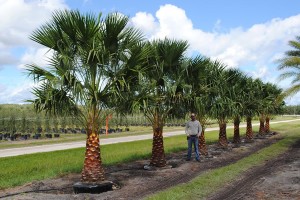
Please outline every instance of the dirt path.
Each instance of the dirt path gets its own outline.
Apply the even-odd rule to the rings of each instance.
[[[218,193],[213,195],[209,200],[244,200],[261,199],[268,200],[266,199],[275,200],[300,200],[300,139],[290,149],[289,151],[283,154],[275,159],[268,162],[263,166],[255,168],[248,172],[244,174],[240,180],[236,181],[229,186],[224,188]]]
[[[227,150],[218,149],[216,145],[210,145],[208,148],[213,157],[208,159],[203,158],[204,162],[199,163],[194,161],[186,162],[185,159],[186,152],[175,153],[167,156],[168,166],[163,169],[155,169],[145,170],[144,166],[148,164],[149,160],[143,160],[130,163],[113,166],[106,169],[106,178],[115,184],[114,190],[99,194],[74,194],[72,187],[74,183],[80,181],[80,174],[71,174],[60,178],[33,182],[23,186],[0,191],[0,198],[7,199],[34,200],[32,199],[63,200],[75,199],[77,200],[90,199],[109,200],[128,199],[132,200],[137,199],[141,199],[156,192],[188,181],[200,174],[208,170],[228,165],[261,149],[279,140],[281,135],[270,136],[266,139],[256,139],[254,143],[243,144],[238,148],[230,148]],[[299,149],[300,142],[298,142],[291,151],[273,161],[269,161],[262,167],[256,169],[252,169],[245,174],[242,179],[230,184],[228,187],[214,195],[209,199],[285,199],[295,199],[299,200],[299,184],[300,162],[299,158],[300,154]]]

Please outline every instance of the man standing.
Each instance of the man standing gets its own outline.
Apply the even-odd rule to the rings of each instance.
[[[200,161],[200,153],[198,147],[198,139],[202,132],[202,127],[200,123],[195,117],[195,113],[191,113],[191,120],[186,123],[185,132],[187,134],[188,140],[188,150],[187,161],[190,161],[191,157],[192,149],[192,145],[194,146],[196,157],[196,159],[199,163]]]

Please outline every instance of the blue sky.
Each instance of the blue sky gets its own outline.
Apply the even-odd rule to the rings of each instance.
[[[28,64],[35,63],[43,66],[46,65],[45,57],[46,49],[36,44],[28,39],[29,35],[37,28],[51,18],[51,13],[58,9],[77,9],[83,12],[101,13],[105,14],[117,11],[129,16],[132,24],[143,30],[148,39],[168,37],[188,40],[190,44],[189,54],[199,54],[223,61],[230,67],[235,67],[239,68],[252,77],[259,78],[265,82],[275,83],[283,89],[290,85],[290,80],[278,81],[279,72],[275,61],[283,56],[284,52],[290,49],[287,41],[295,39],[295,36],[300,35],[300,1],[292,0],[215,0],[159,0],[146,1],[136,0],[0,0],[0,104],[7,103],[24,103],[24,100],[32,98],[30,91],[34,83],[26,76],[24,68]],[[300,93],[286,100],[288,105],[300,105]]]

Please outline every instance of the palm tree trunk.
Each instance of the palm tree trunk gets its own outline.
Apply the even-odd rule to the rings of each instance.
[[[253,138],[252,122],[252,117],[247,117],[246,119],[247,123],[246,132],[246,141],[251,141]]]
[[[103,181],[105,178],[104,174],[105,176],[104,170],[102,166],[102,163],[100,153],[100,146],[98,130],[99,129],[99,125],[96,119],[95,114],[91,114],[89,118],[87,128],[86,153],[85,151],[85,153],[84,168],[83,166],[81,181],[84,182],[94,183],[96,182]]]
[[[165,157],[163,140],[162,129],[160,128],[153,128],[153,137],[152,150],[152,154],[150,162],[150,165],[158,167],[161,167],[166,166],[166,161]]]
[[[200,136],[198,140],[199,140],[199,145],[198,145],[200,153],[203,155],[207,156],[208,154],[207,148],[206,148],[205,133],[205,128],[203,127],[201,136]]]
[[[81,180],[84,182],[93,182],[102,181],[105,179],[104,175],[104,171],[101,164],[100,148],[99,143],[99,137],[98,133],[93,132],[90,130],[88,130],[88,134],[86,144],[86,150],[85,155],[84,166],[82,172],[82,176]]]
[[[239,117],[236,117],[234,120],[234,132],[233,143],[235,144],[239,144],[241,143],[240,134],[240,128],[239,130],[240,121]]]
[[[270,133],[270,118],[268,117],[266,117],[265,130],[266,133]]]
[[[219,146],[221,146],[223,148],[227,148],[228,146],[227,136],[226,131],[226,122],[222,122],[224,121],[220,122],[219,123]]]
[[[259,119],[260,123],[259,132],[260,135],[265,135],[265,118],[262,114]]]
[[[158,167],[162,167],[166,166],[166,162],[164,150],[163,137],[163,127],[162,122],[157,112],[155,118],[154,116],[153,133],[152,152],[151,160],[150,161],[150,165]]]

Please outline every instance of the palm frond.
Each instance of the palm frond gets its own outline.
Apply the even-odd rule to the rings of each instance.
[[[292,96],[296,94],[296,93],[300,91],[300,84],[295,84],[297,85],[294,85],[286,90],[285,89],[284,93],[286,97],[288,96]]]

